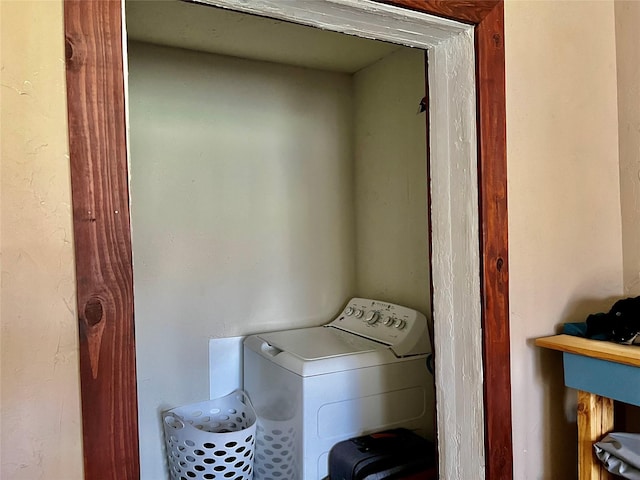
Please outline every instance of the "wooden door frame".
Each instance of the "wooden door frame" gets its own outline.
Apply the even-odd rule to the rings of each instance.
[[[70,155],[76,264],[85,478],[91,480],[105,479],[132,480],[139,478],[139,466],[132,257],[130,231],[125,98],[122,53],[121,2],[107,0],[64,0]],[[512,455],[507,228],[505,82],[504,57],[504,10],[502,1],[426,0],[390,0],[385,3],[452,19],[474,25],[476,59],[479,207],[480,233],[486,478],[491,479],[513,479]]]

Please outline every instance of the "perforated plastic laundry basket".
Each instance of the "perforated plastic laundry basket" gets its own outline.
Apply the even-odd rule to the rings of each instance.
[[[172,409],[163,413],[163,421],[168,462],[172,480],[251,480],[253,475],[253,466],[256,429],[256,414],[246,394],[238,390],[224,397]]]
[[[271,420],[260,418],[258,420],[256,436],[256,450],[254,464],[254,480],[288,480],[298,478],[300,474],[297,462],[298,457],[296,431],[293,420],[283,421]]]

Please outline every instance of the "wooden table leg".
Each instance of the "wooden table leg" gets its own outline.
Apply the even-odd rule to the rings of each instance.
[[[613,411],[613,400],[587,392],[578,390],[577,422],[578,426],[578,471],[580,480],[613,480],[614,476],[606,471],[594,453],[593,444],[601,439],[606,434],[612,431],[614,418]]]

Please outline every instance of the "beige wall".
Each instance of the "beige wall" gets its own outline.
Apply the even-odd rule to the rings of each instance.
[[[638,48],[640,44],[640,1],[616,0],[615,5],[617,61],[619,141],[621,198],[624,283],[625,296],[640,296],[640,250],[639,246],[640,232],[640,52]],[[627,424],[625,428],[629,431],[640,432],[640,408],[627,406]]]
[[[617,153],[616,83],[613,6],[611,2],[530,2],[512,0],[506,3],[507,73],[512,346],[515,476],[517,480],[575,478],[573,414],[565,399],[558,354],[537,352],[530,339],[549,333],[563,321],[581,320],[586,313],[606,307],[609,297],[622,294],[622,252]],[[61,2],[0,2],[0,6],[2,45],[2,171],[1,243],[2,255],[2,414],[2,478],[68,480],[81,479],[79,415],[68,180],[64,118]],[[623,203],[629,203],[623,188]]]
[[[417,49],[402,49],[361,70],[354,75],[355,128],[355,184],[356,276],[357,294],[364,297],[390,301],[414,308],[426,314],[430,311],[427,209],[425,114],[417,115],[419,101],[425,94],[424,52]]]
[[[640,232],[640,47],[640,1],[615,0],[615,14],[617,58],[619,142],[622,219],[622,229],[624,268],[624,287],[626,295],[640,295],[640,250],[639,246]]]
[[[531,1],[507,1],[505,8],[506,32],[508,191],[509,211],[511,340],[515,479],[570,479],[576,477],[575,393],[563,388],[561,356],[553,352],[542,352],[531,345],[534,337],[551,334],[564,322],[583,321],[587,313],[609,309],[612,298],[622,295],[622,261],[617,142],[616,61],[613,2]]]
[[[159,411],[209,398],[208,341],[209,337],[232,337],[267,331],[317,326],[336,314],[355,290],[352,152],[352,84],[350,75],[136,43],[129,48],[129,67],[132,221],[139,415],[141,438],[141,479],[158,480],[166,473]]]
[[[73,260],[65,96],[62,2],[19,2],[1,1],[0,5],[1,61],[1,223],[0,247],[2,252],[1,323],[1,478],[9,480],[73,480],[82,478],[82,468],[74,269]]]

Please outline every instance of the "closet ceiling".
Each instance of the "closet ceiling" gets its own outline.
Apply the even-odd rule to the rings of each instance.
[[[294,65],[304,67],[349,73],[353,73],[382,58],[401,47],[392,44],[326,31],[285,22],[177,0],[126,0],[126,25],[129,39],[163,45],[219,54]]]

